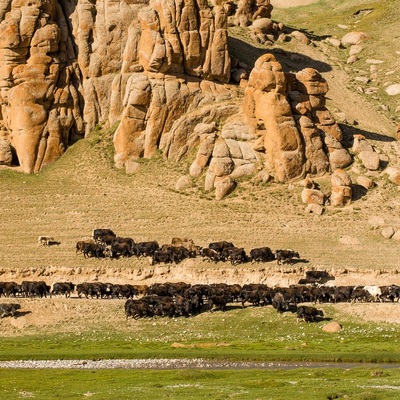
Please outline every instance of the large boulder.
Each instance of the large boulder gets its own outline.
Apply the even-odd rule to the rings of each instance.
[[[341,40],[341,44],[345,47],[346,47],[359,44],[367,39],[368,39],[368,35],[366,33],[357,31],[353,31],[344,35]]]
[[[371,151],[361,151],[358,155],[362,163],[366,169],[373,171],[375,171],[379,169],[380,160],[379,155],[378,153]]]
[[[339,169],[332,174],[331,179],[331,183],[332,185],[330,201],[332,206],[337,207],[342,207],[346,206],[350,204],[352,199],[352,182],[351,178],[347,172],[343,170]]]
[[[342,330],[342,325],[336,321],[332,321],[322,327],[322,330],[329,333],[336,333]]]
[[[375,185],[374,181],[370,178],[366,176],[358,176],[357,179],[357,184],[368,190],[374,187]]]
[[[400,186],[400,168],[398,167],[390,167],[386,169],[385,172],[388,176],[389,180],[393,183],[399,186]]]
[[[373,147],[372,146],[366,139],[363,135],[354,135],[354,139],[352,148],[353,152],[357,154],[363,151],[373,151]]]
[[[352,181],[350,175],[344,170],[338,169],[332,174],[331,178],[331,182],[332,186],[350,186],[352,185]]]
[[[348,186],[334,186],[333,188],[332,186],[331,201],[331,205],[335,207],[342,207],[346,206],[350,204],[352,199],[352,188]]]
[[[236,185],[235,181],[230,177],[229,176],[225,176],[220,178],[216,178],[214,184],[216,191],[215,195],[216,199],[217,200],[221,200],[233,191]]]
[[[385,227],[387,228],[383,228],[381,231],[382,236],[386,239],[391,239],[394,235],[396,231],[395,230],[393,227]]]
[[[319,190],[315,189],[312,189],[304,188],[301,194],[302,202],[306,204],[312,204],[323,205],[325,201],[325,196],[323,192]]]

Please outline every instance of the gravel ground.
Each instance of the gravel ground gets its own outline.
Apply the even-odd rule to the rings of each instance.
[[[0,368],[47,369],[193,369],[250,369],[254,368],[267,369],[279,369],[314,368],[337,368],[346,369],[360,367],[400,368],[400,364],[373,364],[351,363],[345,363],[295,362],[241,362],[219,361],[212,361],[199,359],[107,359],[105,360],[30,360],[8,361],[0,362]]]

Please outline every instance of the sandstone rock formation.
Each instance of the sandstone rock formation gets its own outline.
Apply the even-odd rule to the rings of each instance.
[[[0,118],[3,129],[8,133],[7,137],[10,147],[14,150],[23,170],[27,172],[38,171],[42,166],[50,163],[56,159],[64,152],[67,145],[84,133],[84,127],[79,82],[80,72],[75,61],[75,51],[69,39],[66,16],[71,14],[57,2],[52,0],[26,3],[19,1],[9,0],[1,2],[0,13],[0,97],[2,106]]]
[[[315,174],[323,174],[331,169],[344,168],[352,162],[351,157],[341,144],[342,132],[332,116],[325,106],[325,95],[329,89],[326,82],[316,70],[307,68],[295,74],[285,74],[281,66],[272,54],[266,54],[258,59],[251,73],[245,93],[244,106],[244,111],[250,123],[257,131],[257,135],[262,136],[264,141],[264,146],[268,161],[275,171],[278,180],[283,181],[295,180],[304,177],[306,173]],[[325,153],[324,147],[329,150]]]
[[[230,60],[227,48],[227,17],[225,9],[222,5],[215,4],[212,12],[205,0],[197,3],[192,0],[186,0],[183,4],[163,1],[155,1],[151,3],[152,8],[140,11],[141,36],[138,45],[138,61],[145,73],[133,74],[128,79],[122,104],[122,118],[114,138],[116,164],[122,166],[130,159],[153,156],[159,148],[164,149],[166,157],[179,159],[194,146],[199,144],[199,137],[190,138],[187,132],[192,132],[197,123],[202,123],[215,118],[225,118],[233,109],[221,107],[217,110],[213,107],[207,107],[208,104],[230,99],[233,95],[222,84],[230,80]],[[192,112],[198,113],[192,118],[186,118]],[[114,97],[118,98],[118,86]],[[186,114],[185,121],[179,119]]]
[[[235,181],[243,177],[262,174],[268,176],[267,182],[272,175],[278,180],[284,182],[297,180],[307,175],[321,175],[337,168],[347,166],[351,161],[351,157],[341,145],[342,133],[329,112],[325,107],[325,95],[328,89],[327,85],[318,72],[311,69],[304,70],[295,75],[284,73],[281,66],[271,54],[266,54],[257,61],[249,79],[244,95],[244,101],[241,107],[233,106],[224,113],[225,121],[218,127],[207,118],[208,107],[189,113],[190,118],[178,119],[165,135],[166,141],[160,141],[165,157],[179,159],[193,148],[197,148],[197,154],[189,169],[190,176],[197,178],[205,173],[205,191],[216,190],[216,197],[221,198],[230,192],[235,186]],[[323,206],[326,197],[322,192],[308,188],[304,194],[306,203]],[[337,153],[343,153],[338,158]],[[224,108],[219,107],[222,113]]]
[[[348,173],[342,169],[338,169],[333,173],[331,177],[332,191],[330,200],[332,206],[338,207],[342,207],[346,206],[350,204],[352,199],[352,181]]]
[[[273,6],[269,0],[239,0],[237,9],[235,14],[235,18],[238,25],[245,27],[251,24],[251,21],[258,19],[264,19],[262,18],[270,19]]]
[[[24,172],[35,172],[60,157],[68,145],[81,138],[99,123],[114,123],[123,118],[117,137],[117,158],[123,158],[119,149],[121,141],[128,147],[127,154],[151,156],[162,134],[169,129],[173,121],[189,110],[190,104],[194,109],[202,103],[215,101],[219,94],[209,95],[215,88],[200,84],[203,79],[226,83],[230,78],[230,60],[227,48],[227,14],[220,2],[211,9],[205,0],[185,0],[181,2],[158,0],[151,1],[148,7],[148,0],[99,2],[87,0],[78,0],[73,2],[52,0],[33,1],[28,4],[19,0],[1,0],[0,5],[0,97],[2,106],[0,121],[2,145],[1,154],[4,163],[9,163],[9,153],[7,146],[15,153],[15,162],[19,162]],[[198,82],[189,81],[185,78],[162,76],[166,73],[181,74],[199,78]]]
[[[152,157],[160,150],[166,158],[178,161],[195,150],[195,156],[188,172],[190,177],[197,178],[204,174],[206,191],[216,190],[216,198],[221,198],[233,190],[238,179],[253,175],[272,177],[281,182],[295,181],[307,175],[319,175],[348,166],[353,160],[341,144],[342,132],[324,103],[329,85],[315,69],[307,68],[295,74],[287,74],[272,54],[264,54],[256,63],[248,78],[245,66],[236,60],[231,77],[231,61],[228,51],[227,23],[234,6],[215,0],[212,7],[204,0],[165,0],[105,1],[77,0],[73,2],[52,0],[32,1],[27,5],[19,0],[0,0],[0,97],[2,105],[0,117],[0,163],[8,165],[18,161],[25,172],[36,172],[62,155],[69,145],[89,132],[97,123],[112,125],[120,121],[114,137],[115,165],[135,174],[138,169],[137,158]],[[254,34],[269,40],[283,29],[283,25],[271,21],[272,6],[269,0],[242,0],[234,16],[245,25],[252,24]],[[241,86],[228,85],[231,79]]]

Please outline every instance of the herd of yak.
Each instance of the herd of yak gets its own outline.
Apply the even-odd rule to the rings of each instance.
[[[315,322],[323,316],[322,311],[310,306],[298,305],[304,303],[370,302],[374,301],[385,302],[400,302],[400,286],[395,285],[385,286],[366,286],[362,287],[344,286],[329,286],[317,284],[327,278],[328,274],[324,271],[307,271],[306,276],[302,283],[285,287],[270,287],[264,284],[248,284],[244,285],[220,283],[216,284],[197,284],[191,285],[183,282],[173,283],[156,283],[149,286],[144,285],[116,284],[96,282],[86,282],[75,285],[71,282],[56,282],[51,286],[42,281],[24,281],[20,284],[13,282],[0,282],[0,296],[11,297],[31,297],[64,296],[68,298],[75,292],[79,298],[106,299],[125,299],[124,307],[126,318],[165,317],[194,316],[202,312],[217,310],[226,311],[229,303],[233,306],[240,303],[243,309],[247,303],[253,306],[264,306],[271,305],[280,313],[287,311],[296,312],[298,317],[308,322]],[[15,317],[20,305],[16,303],[1,303],[0,308],[0,317],[11,316]]]
[[[277,260],[278,265],[292,262],[293,258],[300,258],[299,253],[290,249],[272,251],[269,247],[253,248],[247,256],[245,249],[236,247],[233,243],[225,241],[211,243],[206,247],[201,247],[194,244],[193,240],[189,239],[173,238],[171,244],[165,244],[161,246],[155,241],[141,242],[136,242],[131,238],[118,237],[111,229],[95,229],[93,232],[93,239],[81,241],[78,241],[76,245],[76,254],[83,253],[84,257],[109,258],[129,257],[133,256],[140,257],[151,257],[151,261],[152,265],[160,263],[178,263],[187,258],[194,258],[200,255],[203,260],[217,263],[219,261],[230,261],[232,265],[235,265],[247,262],[266,262]]]
[[[235,304],[261,306],[271,305],[280,313],[287,311],[296,312],[298,318],[312,323],[322,318],[324,313],[315,307],[298,304],[304,303],[371,302],[400,301],[400,286],[395,285],[385,286],[339,286],[323,285],[329,280],[335,279],[325,271],[306,271],[306,277],[290,287],[269,287],[264,284],[247,284],[242,286],[238,284],[197,284],[191,285],[183,282],[146,285],[116,284],[96,282],[86,282],[75,285],[71,282],[56,282],[51,286],[42,281],[24,281],[20,284],[13,282],[0,282],[0,297],[42,297],[62,295],[68,298],[75,292],[79,298],[114,299],[125,299],[124,309],[126,318],[166,317],[193,316],[205,311],[221,310],[226,312],[228,303]],[[290,249],[273,251],[267,247],[251,249],[249,257],[243,248],[237,248],[232,243],[224,241],[211,243],[204,248],[195,245],[191,239],[173,239],[172,244],[160,246],[156,241],[135,243],[134,239],[117,237],[111,229],[95,229],[91,240],[81,241],[76,244],[76,253],[81,252],[85,257],[109,257],[114,258],[136,256],[151,257],[153,263],[178,263],[186,258],[200,256],[205,260],[214,262],[229,261],[234,265],[246,262],[265,262],[276,260],[279,265],[300,257],[298,253]],[[17,315],[20,305],[16,303],[0,303],[0,318]]]

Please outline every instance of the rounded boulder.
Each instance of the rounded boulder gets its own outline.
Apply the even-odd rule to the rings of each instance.
[[[340,324],[336,321],[332,321],[322,327],[322,330],[329,333],[334,333],[338,332],[342,329],[342,325]]]
[[[259,18],[261,19],[256,19],[252,24],[252,28],[256,31],[260,31],[264,33],[268,33],[272,31],[273,29],[273,22],[271,19],[267,18]]]
[[[350,32],[343,36],[341,40],[341,44],[345,47],[351,46],[353,45],[357,45],[368,38],[367,34],[363,32]]]

